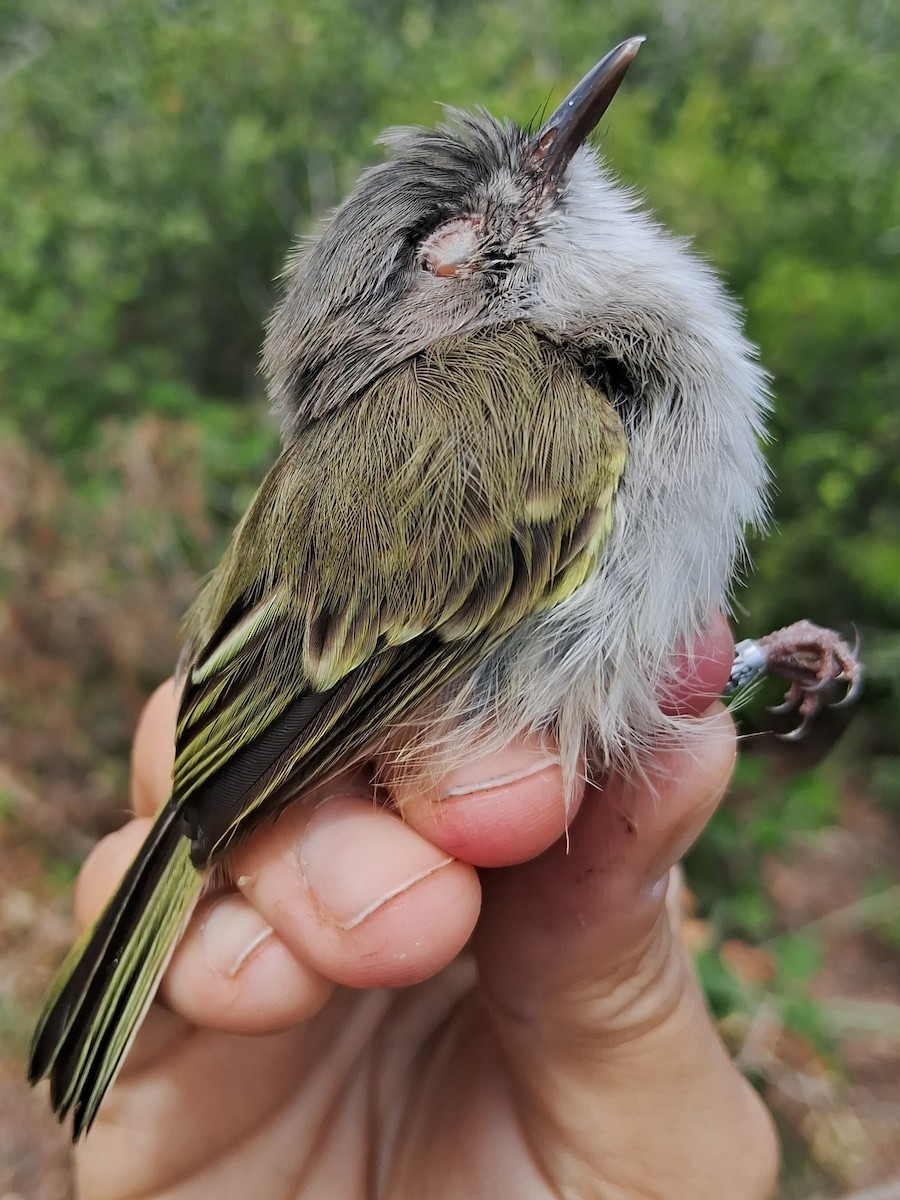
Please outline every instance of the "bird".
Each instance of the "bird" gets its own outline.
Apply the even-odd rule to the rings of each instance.
[[[89,1129],[153,999],[158,982],[205,886],[228,871],[229,856],[257,829],[333,774],[359,762],[420,775],[531,730],[555,740],[568,788],[595,764],[637,763],[643,750],[688,729],[660,700],[670,656],[725,606],[733,575],[743,561],[746,530],[765,521],[768,476],[762,451],[769,401],[767,379],[726,288],[686,241],[664,230],[588,142],[643,43],[637,36],[611,49],[540,125],[451,110],[434,128],[401,127],[382,134],[383,160],[365,170],[346,199],[288,258],[280,300],[266,330],[262,365],[284,446],[186,621],[172,793],[106,909],[63,961],[37,1025],[29,1058],[32,1082],[49,1076],[51,1105],[60,1118],[72,1112],[74,1140]]]

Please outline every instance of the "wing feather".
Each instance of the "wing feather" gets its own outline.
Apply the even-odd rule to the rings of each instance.
[[[190,835],[195,866],[213,862],[296,795],[355,759],[454,679],[471,670],[522,619],[564,599],[592,570],[611,522],[613,496],[624,465],[624,432],[612,405],[562,352],[519,325],[436,346],[384,378],[365,395],[306,429],[274,467],[194,613],[177,738],[174,792]]]

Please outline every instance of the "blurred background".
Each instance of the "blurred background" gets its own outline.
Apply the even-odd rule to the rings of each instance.
[[[643,31],[649,39],[600,132],[603,153],[673,229],[692,237],[743,303],[777,396],[770,455],[777,479],[772,530],[754,545],[755,570],[735,597],[741,632],[760,632],[803,616],[861,637],[868,688],[849,721],[824,721],[804,746],[789,749],[766,734],[765,696],[745,709],[746,748],[733,795],[688,864],[687,933],[724,1038],[777,1115],[785,1147],[783,1200],[900,1195],[900,1137],[900,354],[900,12],[891,0],[597,0],[253,0],[0,0],[0,1105],[0,1195],[6,1200],[63,1200],[70,1195],[66,1142],[22,1080],[24,1050],[41,992],[70,935],[70,887],[87,847],[126,818],[128,740],[144,697],[173,668],[180,617],[276,452],[276,430],[266,414],[256,359],[280,264],[293,236],[344,195],[385,124],[435,121],[436,100],[531,119],[621,38]]]

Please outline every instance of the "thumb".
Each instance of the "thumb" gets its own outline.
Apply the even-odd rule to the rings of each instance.
[[[611,776],[602,787],[589,788],[568,838],[528,864],[483,873],[483,911],[475,942],[484,997],[529,1142],[564,1195],[597,1195],[598,1168],[615,1194],[682,1195],[671,1181],[684,1178],[686,1196],[767,1197],[774,1176],[776,1153],[767,1115],[756,1097],[734,1069],[718,1039],[665,901],[670,869],[697,836],[726,790],[734,761],[735,739],[732,723],[720,704],[698,723],[689,746],[660,752],[648,765],[645,779]],[[747,1180],[747,1190],[734,1191],[735,1180]]]
[[[654,1015],[647,1008],[666,1001],[664,994],[672,982],[656,976],[675,951],[665,900],[670,870],[698,836],[727,788],[734,760],[734,725],[718,703],[696,727],[688,745],[664,750],[645,763],[641,777],[617,773],[588,789],[567,837],[527,864],[482,873],[483,909],[476,945],[485,986],[500,1016],[538,1024],[531,1031],[556,1043],[586,1025],[597,1039],[618,1041]],[[653,979],[643,979],[646,968],[654,971]]]
[[[596,1024],[600,994],[608,992],[612,983],[640,987],[634,975],[640,963],[667,949],[672,940],[664,904],[669,872],[702,830],[729,784],[737,744],[732,720],[721,704],[702,700],[693,708],[692,697],[702,695],[704,674],[728,668],[732,644],[727,627],[715,623],[691,653],[692,668],[683,684],[683,713],[707,711],[701,719],[685,722],[686,734],[681,743],[670,743],[642,761],[640,770],[614,772],[600,784],[589,785],[567,836],[530,861],[483,874],[484,909],[477,943],[485,982],[502,1010],[508,1001],[525,1016],[552,1018],[550,1026],[565,1022],[569,1004],[576,1026],[583,1016]],[[617,1020],[636,1021],[640,1015],[626,1003]],[[619,992],[615,1004],[622,1005],[625,997]],[[604,1032],[610,1014],[604,1010]]]

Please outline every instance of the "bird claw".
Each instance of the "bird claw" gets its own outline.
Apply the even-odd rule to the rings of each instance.
[[[801,702],[803,697],[803,692],[798,683],[792,683],[782,703],[776,705],[768,706],[768,711],[774,715],[782,715],[797,709]]]
[[[826,706],[825,697],[839,682],[847,685],[844,696],[826,707],[845,708],[856,700],[862,688],[862,667],[858,659],[859,641],[858,633],[852,649],[834,632],[804,620],[756,640],[748,640],[738,645],[729,691],[733,691],[764,672],[780,675],[792,681],[783,702],[769,709],[773,714],[782,714],[798,710],[800,721],[794,730],[777,736],[786,741],[798,741],[805,737],[818,714]]]
[[[776,733],[775,736],[780,740],[786,742],[798,742],[804,739],[808,732],[813,722],[813,715],[806,715],[795,728],[785,733]]]
[[[801,719],[795,729],[781,736],[783,740],[798,741],[805,737],[818,714],[826,704],[825,697],[839,682],[847,685],[844,697],[827,707],[846,707],[856,699],[862,687],[862,668],[857,657],[859,638],[852,650],[835,632],[814,625],[807,621],[801,621],[759,640],[767,657],[768,670],[791,680],[791,685],[784,702],[790,709],[797,707]]]
[[[843,678],[843,674],[832,678],[827,676],[816,682],[805,687],[803,690],[805,695],[818,695],[829,690],[838,682]]]
[[[837,682],[844,682],[848,685],[844,696],[839,700],[833,702],[828,706],[834,709],[842,709],[851,706],[858,698],[862,690],[862,674],[861,670],[853,679],[843,674],[838,678]]]
[[[791,686],[788,696],[796,693],[800,700],[796,703],[792,702],[791,708],[797,707],[800,719],[795,728],[785,733],[775,734],[780,740],[788,742],[799,742],[807,735],[822,707],[820,695],[823,689],[819,687],[806,690],[795,682]]]

